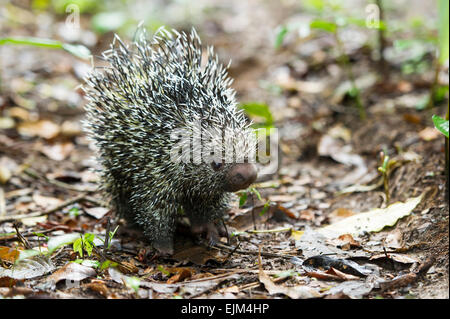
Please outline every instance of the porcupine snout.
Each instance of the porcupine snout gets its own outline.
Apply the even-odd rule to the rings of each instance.
[[[249,186],[256,180],[257,176],[257,170],[255,165],[251,163],[240,163],[234,165],[229,171],[226,175],[225,180],[225,191],[232,192],[239,191],[237,190],[245,189]]]

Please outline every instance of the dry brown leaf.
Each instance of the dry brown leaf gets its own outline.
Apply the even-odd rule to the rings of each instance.
[[[8,109],[8,112],[9,116],[15,118],[19,119],[23,121],[30,121],[31,119],[31,117],[29,111],[23,108],[19,107],[12,107]]]
[[[304,220],[311,221],[315,219],[315,215],[313,211],[309,210],[304,210],[300,212],[300,214],[299,219]]]
[[[191,277],[192,275],[192,269],[188,268],[177,268],[175,275],[174,275],[167,280],[167,283],[170,284],[180,282],[187,278]]]
[[[48,120],[42,120],[35,122],[28,122],[20,123],[17,128],[20,135],[31,137],[37,137],[35,136],[41,137],[45,139],[51,139],[57,136],[60,132],[60,127],[56,124]]]
[[[356,276],[342,272],[332,267],[329,267],[331,268],[327,270],[326,273],[329,274],[336,276],[342,280],[346,281],[347,280],[359,280],[360,278]]]
[[[259,271],[258,276],[259,280],[264,286],[270,295],[278,294],[282,294],[287,296],[293,299],[302,299],[317,298],[321,296],[319,292],[314,289],[304,285],[288,286],[278,285],[273,282],[269,275],[264,272],[262,266],[261,253],[261,249],[258,257]]]
[[[108,289],[104,282],[100,280],[94,280],[94,279],[89,283],[84,286],[96,292],[105,297],[108,297],[109,293]]]
[[[430,141],[435,139],[439,137],[441,133],[435,128],[433,127],[427,127],[418,133],[419,137],[423,140],[426,141]]]
[[[92,208],[84,208],[84,210],[87,214],[96,218],[97,219],[101,219],[105,215],[108,213],[109,209],[104,207],[94,207]]]
[[[56,161],[61,161],[65,159],[71,154],[74,149],[74,144],[68,141],[66,141],[67,142],[53,144],[49,145],[50,144],[43,145],[41,149],[41,152],[49,158]]]
[[[0,260],[5,261],[10,263],[14,263],[18,258],[20,254],[20,251],[10,247],[0,246]]]
[[[60,199],[52,197],[44,196],[41,195],[37,193],[34,193],[32,197],[33,201],[39,206],[43,207],[44,208],[49,208],[54,207],[60,205],[63,201]]]
[[[91,277],[96,276],[96,272],[93,268],[76,263],[70,262],[64,266],[56,271],[46,279],[50,282],[56,283],[62,280],[69,280],[75,282],[79,282],[87,278]]]
[[[276,202],[288,202],[293,201],[297,199],[297,197],[293,195],[270,195],[268,198],[269,201]]]
[[[0,277],[0,287],[12,287],[16,285],[17,281],[18,280],[8,277]]]

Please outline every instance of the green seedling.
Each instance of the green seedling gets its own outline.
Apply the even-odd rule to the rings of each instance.
[[[268,105],[263,103],[252,102],[248,103],[244,103],[238,107],[243,110],[249,117],[254,118],[254,117],[262,119],[263,121],[259,123],[254,123],[252,126],[253,129],[264,128],[269,129],[274,127],[274,121],[273,116]]]
[[[83,257],[83,253],[86,252],[88,256],[91,256],[93,248],[94,248],[95,244],[94,245],[95,234],[90,233],[86,233],[73,242],[73,248],[74,252],[76,252],[81,256],[79,257]]]
[[[382,165],[378,167],[378,171],[381,173],[383,180],[384,192],[386,197],[386,201],[387,205],[389,204],[390,200],[389,179],[390,174],[393,168],[397,162],[396,160],[392,159],[387,155],[385,155],[385,152],[381,152],[380,154]]]
[[[435,126],[445,137],[444,146],[445,144],[445,165],[446,185],[446,199],[448,199],[449,193],[449,187],[450,189],[449,183],[450,179],[449,178],[449,110],[447,106],[447,109],[446,118],[444,119],[436,115],[433,115],[432,119]]]
[[[262,201],[262,198],[260,194],[255,188],[251,187],[243,191],[237,193],[240,199],[239,202],[239,207],[243,207],[247,201],[248,200],[248,196],[252,194],[255,194],[258,199],[258,200]],[[264,205],[260,213],[258,214],[261,216],[265,214],[269,208],[270,207],[270,203],[268,200]],[[253,220],[254,230],[256,230],[256,222],[254,212],[254,207],[251,211]]]

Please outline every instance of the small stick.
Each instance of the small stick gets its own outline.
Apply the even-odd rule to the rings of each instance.
[[[83,188],[71,185],[71,184],[66,183],[51,179],[48,178],[39,174],[39,173],[34,170],[30,168],[26,168],[23,172],[28,175],[36,179],[42,179],[49,183],[58,187],[78,192],[82,192],[86,193],[93,192],[97,191],[97,188]]]
[[[19,230],[18,225],[19,224],[15,223],[13,225],[16,231],[17,236],[19,240],[24,246],[27,249],[31,249],[32,247],[26,238],[23,236],[22,235]]]
[[[257,234],[260,233],[267,233],[284,232],[290,231],[293,229],[289,227],[285,227],[287,228],[272,229],[266,230],[250,230],[246,232],[251,233]]]
[[[242,254],[253,255],[257,255],[260,253],[256,251],[243,250],[239,250],[234,248],[229,247],[226,245],[219,243],[216,244],[216,245],[212,247],[217,249],[221,248],[229,250],[234,250],[234,252]],[[286,255],[274,253],[261,252],[261,256],[268,257],[287,258],[291,259],[289,258],[295,257],[291,255]]]

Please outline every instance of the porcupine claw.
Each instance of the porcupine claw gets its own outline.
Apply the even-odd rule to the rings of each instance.
[[[208,240],[208,245],[213,246],[220,241],[220,237],[227,237],[227,235],[226,230],[222,227],[218,226],[213,222],[206,222],[208,223],[193,225],[191,229],[192,234],[197,235],[205,235],[207,242]]]
[[[158,250],[160,256],[168,256],[173,255],[174,251],[173,245],[173,241],[162,238],[158,240],[155,240],[153,243],[153,247],[157,250]]]

